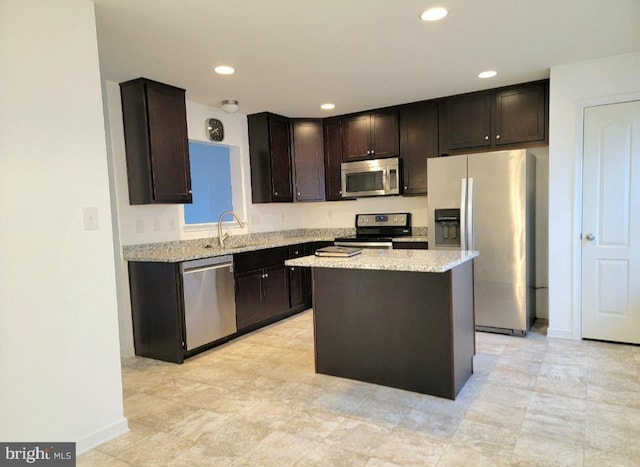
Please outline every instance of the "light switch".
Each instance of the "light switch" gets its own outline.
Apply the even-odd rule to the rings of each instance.
[[[84,230],[98,230],[99,228],[98,214],[97,207],[83,207],[82,211],[83,213],[83,220]]]

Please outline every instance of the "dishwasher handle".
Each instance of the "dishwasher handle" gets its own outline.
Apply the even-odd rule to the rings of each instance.
[[[184,268],[182,272],[183,275],[206,271],[208,270],[212,270],[224,268],[229,268],[230,272],[233,272],[233,264],[230,262],[224,263],[213,265],[188,268]]]
[[[199,271],[204,271],[210,269],[217,269],[223,267],[232,267],[233,261],[231,255],[226,255],[222,256],[218,256],[186,261],[180,263],[180,271],[184,274]]]

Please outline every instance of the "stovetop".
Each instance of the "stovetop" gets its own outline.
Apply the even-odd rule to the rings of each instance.
[[[356,227],[356,235],[339,238],[335,241],[354,242],[360,241],[375,242],[391,242],[393,238],[411,236],[411,213],[391,213],[389,214],[357,214],[355,219]]]

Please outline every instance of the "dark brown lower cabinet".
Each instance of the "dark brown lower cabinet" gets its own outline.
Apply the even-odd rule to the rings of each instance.
[[[311,307],[312,299],[311,273],[309,268],[291,268],[284,265],[285,259],[313,254],[316,249],[333,243],[331,242],[311,242],[302,244],[268,249],[234,255],[236,313],[238,333],[242,333],[250,331]]]
[[[314,292],[314,345],[316,373],[331,375],[448,398],[454,400],[473,372],[475,341],[473,294],[473,263],[466,262],[442,273],[326,268],[313,268]]]
[[[235,275],[236,289],[236,323],[239,331],[285,313],[289,310],[289,289],[287,279],[287,272],[284,265],[280,265]]]
[[[279,265],[264,270],[263,284],[263,298],[266,318],[278,316],[289,311],[289,287],[286,268],[284,265]]]
[[[263,270],[235,275],[235,282],[236,318],[237,328],[242,329],[264,320],[264,310],[262,294],[262,284]]]
[[[312,301],[312,280],[310,268],[300,267],[288,267],[288,271],[290,287],[290,308],[302,307],[307,308],[311,307]],[[315,250],[330,243],[330,242],[320,244],[318,243],[298,245],[289,248],[289,258],[293,258],[310,255],[314,254]]]
[[[130,284],[132,319],[135,351],[135,355],[182,364],[186,353],[185,342],[184,308],[182,296],[182,285],[178,263],[142,262],[128,262]]]

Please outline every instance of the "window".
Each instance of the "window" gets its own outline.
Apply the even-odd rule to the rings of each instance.
[[[184,205],[185,225],[217,222],[220,214],[225,211],[233,209],[232,196],[230,151],[228,147],[193,141],[189,141],[189,152],[193,203]]]

